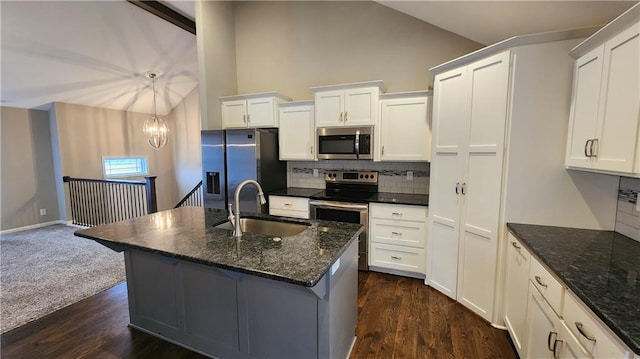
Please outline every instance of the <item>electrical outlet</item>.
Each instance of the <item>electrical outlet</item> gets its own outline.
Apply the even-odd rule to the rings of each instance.
[[[407,171],[407,180],[409,181],[413,181],[413,171]]]
[[[318,177],[319,173],[318,174],[318,169],[315,169],[314,167],[313,172],[313,177]]]
[[[40,214],[41,216],[45,216],[47,212],[46,213],[46,209],[42,208],[44,209],[40,209]]]

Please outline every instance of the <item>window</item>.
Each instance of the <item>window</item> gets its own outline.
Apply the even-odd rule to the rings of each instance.
[[[103,158],[103,166],[105,178],[122,177],[127,177],[140,176],[148,174],[147,165],[147,157],[119,157],[117,158]]]

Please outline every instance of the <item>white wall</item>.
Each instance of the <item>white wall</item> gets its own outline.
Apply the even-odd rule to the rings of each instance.
[[[214,130],[222,128],[221,113],[219,97],[237,94],[234,21],[234,9],[233,2],[225,1],[196,1],[195,6],[199,75],[201,108],[202,112],[202,130]]]
[[[55,102],[54,106],[56,127],[52,129],[52,136],[57,137],[52,141],[57,144],[57,151],[54,155],[56,165],[63,176],[82,178],[104,178],[102,166],[103,157],[140,156],[147,156],[149,175],[157,176],[156,183],[158,206],[158,210],[170,209],[178,202],[173,165],[173,144],[170,140],[166,146],[158,150],[152,148],[147,142],[142,130],[143,126],[149,115],[145,114]],[[67,200],[67,210],[60,214],[62,219],[70,219],[69,209]],[[175,131],[175,126],[171,121],[167,121],[171,132]],[[56,178],[57,183],[62,178]]]
[[[29,226],[58,220],[59,216],[55,186],[48,113],[45,111],[0,107],[1,159],[0,184],[1,202],[0,213],[1,223],[0,230]],[[40,216],[40,209],[46,209],[46,215]]]
[[[313,99],[310,87],[372,80],[384,80],[389,92],[425,89],[429,86],[428,68],[478,49],[482,45],[371,1],[295,1],[291,2],[273,1],[243,1],[235,3],[235,21],[236,57],[238,93],[242,94],[271,91],[278,91],[296,100]]]
[[[170,122],[172,125],[172,129],[169,140],[172,144],[173,152],[173,168],[175,175],[175,191],[179,200],[185,196],[202,178],[201,144],[200,129],[200,113],[199,90],[197,86],[192,92],[187,95],[169,114]]]

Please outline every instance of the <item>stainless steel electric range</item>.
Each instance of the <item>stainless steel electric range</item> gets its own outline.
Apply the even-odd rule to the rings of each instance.
[[[310,213],[312,218],[318,219],[362,224],[365,229],[359,236],[359,255],[358,270],[368,271],[368,207],[369,199],[378,192],[378,172],[372,171],[325,171],[325,190],[310,196]]]

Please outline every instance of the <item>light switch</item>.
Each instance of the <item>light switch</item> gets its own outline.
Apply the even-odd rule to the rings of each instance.
[[[313,172],[313,177],[318,177],[318,169],[315,169],[314,167]]]
[[[407,171],[407,180],[409,181],[413,181],[413,171]]]

